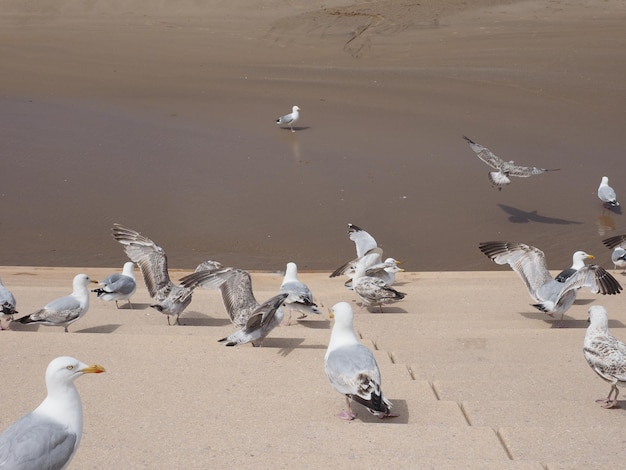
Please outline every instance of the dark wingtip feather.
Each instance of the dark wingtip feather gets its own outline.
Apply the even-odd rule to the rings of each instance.
[[[617,235],[619,236],[615,236],[602,240],[602,243],[609,248],[612,249],[619,245],[626,239],[626,235]]]

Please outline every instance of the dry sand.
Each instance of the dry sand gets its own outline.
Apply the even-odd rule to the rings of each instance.
[[[330,270],[353,254],[353,245],[345,239],[345,224],[354,222],[372,232],[390,255],[408,260],[407,268],[416,271],[492,269],[476,248],[477,242],[498,238],[521,240],[545,249],[555,269],[568,265],[572,251],[583,248],[608,266],[608,255],[599,240],[622,229],[621,214],[604,212],[595,194],[601,176],[608,173],[620,195],[620,177],[626,164],[622,159],[626,63],[626,5],[621,1],[377,1],[355,4],[349,1],[299,2],[102,0],[97,2],[4,0],[0,7],[2,173],[2,232],[2,265],[117,266],[124,260],[120,249],[107,235],[113,221],[141,230],[167,248],[172,266],[189,269],[207,257],[251,269],[280,270],[290,258],[307,270]],[[460,139],[463,133],[520,164],[562,168],[559,172],[515,182],[499,193],[488,185],[486,168]],[[303,109],[298,132],[281,131],[272,121],[296,103]],[[441,254],[443,245],[456,247],[452,255]]]
[[[358,312],[354,324],[364,343],[375,352],[382,374],[383,388],[399,417],[381,421],[360,408],[358,419],[349,423],[335,417],[344,406],[344,398],[332,389],[323,371],[323,360],[332,325],[326,314],[274,330],[260,349],[248,345],[229,349],[216,341],[232,330],[217,292],[198,289],[190,306],[181,319],[185,326],[167,326],[166,318],[148,307],[150,300],[142,282],[133,300],[136,309],[118,309],[93,297],[89,312],[65,334],[61,328],[15,325],[13,330],[0,332],[3,407],[0,416],[0,430],[35,407],[45,395],[43,375],[49,360],[59,355],[72,355],[85,362],[105,365],[107,373],[77,379],[85,415],[84,436],[72,469],[255,468],[307,468],[572,469],[620,468],[624,458],[623,433],[624,409],[603,410],[594,400],[608,395],[609,387],[587,365],[581,352],[590,303],[606,306],[614,335],[626,340],[622,296],[594,296],[585,290],[567,314],[562,328],[553,320],[529,306],[530,298],[514,272],[401,273],[397,287],[409,294],[403,301],[385,309],[385,314]],[[21,317],[51,299],[68,293],[71,278],[84,268],[41,268],[3,267],[0,276],[17,297]],[[354,295],[325,273],[302,275],[326,311],[337,301],[354,301]],[[253,284],[259,300],[274,295],[282,279],[279,274],[253,273]],[[111,273],[110,269],[92,268],[83,270],[96,279]],[[187,272],[175,271],[176,280]]]

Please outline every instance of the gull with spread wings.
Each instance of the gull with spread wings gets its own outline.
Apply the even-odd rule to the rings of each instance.
[[[498,171],[493,171],[488,174],[490,182],[500,190],[511,182],[509,176],[522,177],[528,177],[544,173],[550,171],[556,171],[560,169],[548,169],[533,167],[528,167],[515,165],[513,161],[504,161],[487,148],[477,143],[465,136],[462,137],[469,143],[470,147],[482,161]]]

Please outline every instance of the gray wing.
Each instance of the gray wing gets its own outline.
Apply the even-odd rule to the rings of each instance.
[[[602,243],[609,248],[612,249],[619,246],[619,247],[624,248],[626,249],[626,235],[618,235],[602,240]]]
[[[18,420],[0,436],[0,467],[15,470],[42,469],[61,470],[71,458],[74,452],[77,436],[67,432],[64,427],[52,421],[43,419],[31,413]]]
[[[100,283],[105,291],[111,293],[118,293],[126,295],[132,293],[136,287],[136,283],[134,279],[128,276],[121,274],[116,273],[111,275],[106,278]]]
[[[168,274],[167,258],[164,250],[148,238],[136,231],[125,227],[119,224],[114,224],[112,231],[113,236],[115,240],[122,244],[128,257],[139,266],[147,288],[151,297],[155,297],[158,291],[164,289],[171,289],[173,285]]]
[[[331,273],[330,277],[336,277],[344,274],[348,274],[353,271],[358,263],[363,263],[367,267],[381,262],[383,250],[377,247],[374,247],[366,252],[363,256],[352,260],[344,264]]]
[[[349,238],[355,243],[356,249],[357,258],[364,256],[367,252],[378,247],[376,240],[368,232],[357,226],[353,224],[348,224],[348,228]]]
[[[517,166],[510,162],[505,162],[502,171],[505,171],[508,175],[518,177],[529,177],[534,175],[538,175],[550,171],[556,171],[559,169],[548,169],[533,167]]]
[[[328,356],[325,362],[325,370],[332,386],[340,393],[347,395],[358,395],[362,393],[360,386],[362,381],[361,377],[363,374],[379,384],[381,380],[379,368],[373,355],[369,349],[360,344],[354,344],[341,347],[331,352]]]
[[[294,281],[283,284],[280,289],[279,294],[286,294],[285,304],[289,304],[290,308],[298,310],[304,313],[322,314],[314,301],[313,296],[307,285],[299,281]]]
[[[598,191],[598,195],[601,200],[606,201],[615,201],[616,199],[616,194],[613,188],[609,186],[601,186]]]
[[[622,287],[614,277],[602,267],[597,265],[586,265],[580,269],[565,281],[561,296],[565,294],[568,290],[577,289],[584,287],[588,287],[592,293],[599,293],[603,295],[610,295],[619,294],[622,289]]]
[[[280,307],[287,296],[286,294],[278,294],[262,304],[253,312],[249,316],[244,327],[238,331],[227,337],[221,339],[220,342],[226,342],[226,346],[232,346],[251,342],[256,346],[279,324],[282,318],[282,313],[278,314]]]
[[[479,243],[479,249],[494,262],[498,264],[509,264],[512,269],[516,272],[525,284],[530,294],[536,301],[544,300],[537,297],[537,291],[543,286],[553,280],[548,270],[544,253],[537,248],[525,244],[514,242],[494,241]]]
[[[0,314],[11,315],[18,313],[15,309],[16,303],[15,299],[13,295],[10,291],[0,284]]]
[[[375,304],[382,303],[389,303],[403,299],[407,294],[398,291],[386,285],[385,281],[379,278],[369,277],[360,277],[355,285],[353,282],[353,288],[359,297],[366,302]]]
[[[41,310],[53,311],[62,312],[66,312],[76,310],[81,308],[80,302],[77,298],[72,295],[69,295],[64,297],[58,298],[50,302],[44,306]]]
[[[626,345],[609,334],[600,336],[591,341],[589,345],[584,348],[585,357],[588,363],[596,373],[608,381],[616,379],[622,382],[626,382]]]
[[[487,148],[477,143],[465,136],[461,136],[469,143],[470,147],[481,160],[493,168],[500,170],[505,162],[497,156]]]

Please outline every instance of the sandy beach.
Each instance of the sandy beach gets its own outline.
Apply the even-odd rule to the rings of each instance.
[[[190,269],[207,257],[250,269],[277,271],[291,258],[308,270],[331,270],[354,253],[345,236],[345,225],[352,222],[369,230],[390,255],[407,261],[407,270],[422,271],[493,269],[476,248],[478,242],[494,239],[516,239],[543,248],[555,270],[566,265],[577,248],[595,254],[602,265],[611,266],[600,239],[623,230],[622,213],[604,211],[594,192],[606,173],[620,195],[620,176],[625,171],[622,147],[626,36],[623,31],[626,8],[621,1],[516,2],[491,0],[402,3],[379,1],[356,4],[349,2],[194,2],[102,1],[86,3],[66,0],[41,2],[3,1],[0,16],[0,42],[3,51],[0,126],[3,144],[2,245],[1,265],[117,267],[124,257],[107,233],[114,221],[137,229],[167,248],[173,268]],[[510,161],[562,170],[528,179],[518,179],[500,192],[489,186],[486,167],[460,137],[465,134]],[[274,120],[297,104],[303,109],[296,134],[277,127]],[[442,246],[455,246],[454,254],[442,254]]]
[[[625,401],[620,398],[621,408],[606,410],[594,401],[607,395],[610,387],[587,366],[582,351],[589,305],[605,305],[614,335],[626,340],[622,296],[596,296],[583,289],[559,329],[557,321],[533,309],[522,283],[513,272],[401,273],[396,287],[409,294],[402,302],[385,308],[385,314],[359,312],[354,325],[364,344],[374,351],[381,370],[384,394],[393,402],[398,418],[379,420],[360,408],[356,421],[345,422],[334,416],[346,406],[343,397],[332,389],[322,367],[332,325],[326,312],[337,301],[355,302],[354,294],[344,289],[342,281],[320,273],[302,275],[326,313],[274,330],[261,348],[224,346],[216,340],[233,331],[217,292],[197,289],[192,303],[181,319],[183,326],[168,326],[166,318],[148,307],[150,300],[142,283],[133,299],[134,309],[120,308],[92,297],[90,311],[65,334],[62,328],[13,324],[13,330],[0,332],[3,406],[0,430],[34,408],[44,396],[43,374],[49,361],[59,355],[72,355],[85,362],[102,364],[108,372],[97,376],[88,375],[75,381],[83,402],[85,421],[83,440],[71,468],[90,469],[125,468],[323,468],[547,469],[587,469],[619,467],[624,455],[621,444]],[[21,316],[68,292],[71,278],[82,270],[97,280],[112,272],[108,269],[0,267],[2,282],[14,292]],[[282,278],[279,274],[253,273],[253,286],[259,300],[275,295]],[[188,272],[175,270],[171,277],[177,279]]]

